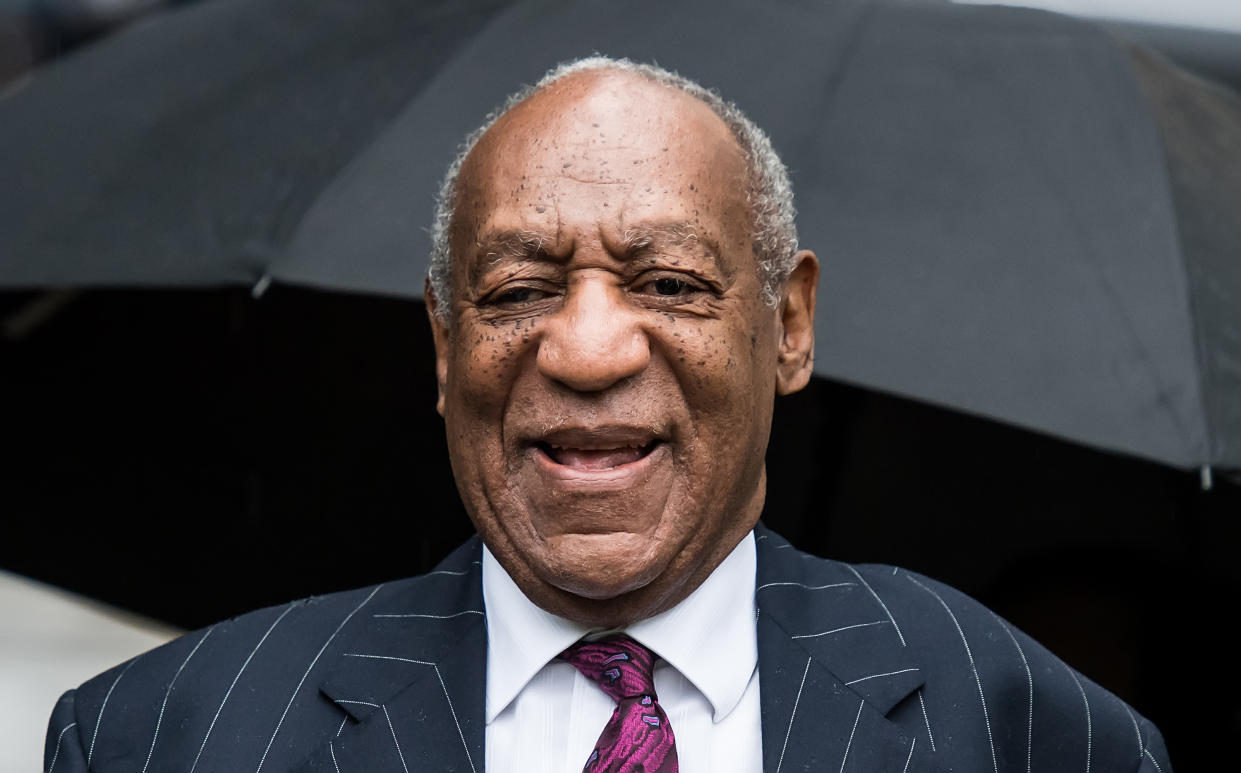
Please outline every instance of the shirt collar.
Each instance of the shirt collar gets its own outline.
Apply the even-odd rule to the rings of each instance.
[[[756,564],[755,540],[750,532],[706,580],[685,599],[667,611],[629,626],[624,632],[652,650],[688,679],[711,703],[716,723],[728,715],[738,705],[757,664],[757,642],[754,595]],[[590,628],[548,613],[527,599],[487,548],[483,549],[482,575],[488,638],[486,697],[486,723],[490,723],[511,703],[538,671],[568,646],[591,632]]]

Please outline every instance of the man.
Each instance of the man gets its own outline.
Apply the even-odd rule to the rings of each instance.
[[[47,770],[283,770],[358,771],[465,770],[828,771],[1170,770],[1161,737],[1151,724],[975,602],[928,579],[892,567],[854,567],[807,556],[758,523],[764,500],[764,458],[774,395],[801,389],[811,375],[816,256],[797,247],[787,175],[765,136],[738,111],[694,84],[652,67],[595,58],[560,67],[470,137],[442,188],[427,299],[435,338],[439,399],[458,487],[480,535],[426,576],[255,612],[192,634],[113,669],[65,696],[55,709],[47,742]]]

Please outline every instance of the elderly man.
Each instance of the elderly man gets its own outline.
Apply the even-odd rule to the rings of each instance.
[[[255,612],[192,634],[119,666],[66,695],[56,707],[46,744],[49,771],[319,771],[514,770],[662,771],[1171,770],[1160,737],[1153,725],[975,602],[929,579],[891,567],[849,566],[804,555],[758,523],[765,496],[764,457],[775,394],[796,391],[810,378],[817,261],[797,247],[788,177],[765,135],[735,108],[693,83],[656,68],[594,57],[556,69],[468,139],[441,192],[427,297],[436,346],[439,401],[459,490],[480,535],[425,576]]]

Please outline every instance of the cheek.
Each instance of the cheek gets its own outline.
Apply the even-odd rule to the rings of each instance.
[[[519,330],[483,324],[460,327],[447,373],[444,420],[458,482],[469,480],[477,482],[494,474],[483,472],[504,464],[504,417],[513,395],[528,337]]]
[[[748,415],[754,407],[763,403],[765,388],[757,375],[771,371],[772,364],[765,361],[765,353],[760,340],[761,332],[751,325],[729,325],[714,321],[704,322],[686,321],[677,323],[665,338],[669,343],[669,360],[693,413],[702,416],[724,415],[733,419]]]
[[[492,499],[486,492],[492,489],[505,463],[503,420],[520,366],[522,348],[529,338],[520,330],[486,324],[471,324],[461,321],[455,333],[445,393],[445,425],[454,475],[461,494],[472,514],[488,512],[493,508],[485,504]]]
[[[524,353],[530,348],[531,331],[511,325],[499,326],[476,324],[462,330],[454,349],[453,363],[449,371],[448,387],[450,396],[471,412],[490,412],[503,405],[511,393],[511,385],[519,372]]]

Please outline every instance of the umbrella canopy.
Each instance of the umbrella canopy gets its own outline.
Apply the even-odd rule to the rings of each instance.
[[[0,101],[0,281],[7,287],[76,286],[195,286],[256,281],[285,246],[307,207],[340,171],[483,25],[499,2],[406,2],[399,0],[303,2],[299,0],[210,0],[152,16],[32,74],[25,86]]]
[[[1234,98],[1130,51],[1100,29],[1053,15],[1016,9],[859,0],[807,4],[534,2],[492,6],[319,3],[214,1],[133,29],[49,70],[0,107],[0,165],[10,183],[0,195],[0,231],[7,235],[0,280],[11,286],[284,282],[416,297],[425,274],[431,195],[460,138],[519,83],[533,81],[559,60],[598,52],[657,62],[719,89],[768,130],[794,174],[802,242],[823,257],[816,371],[822,375],[965,410],[1085,443],[1185,467],[1241,468],[1241,280],[1229,212],[1241,198],[1237,170],[1241,129]]]

